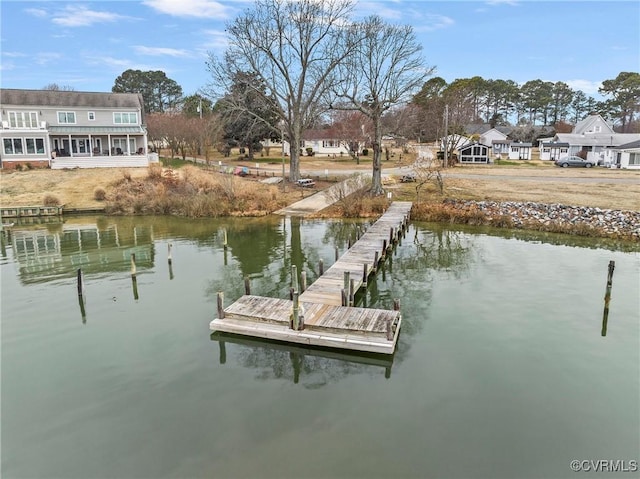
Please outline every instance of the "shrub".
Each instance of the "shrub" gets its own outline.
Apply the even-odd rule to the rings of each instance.
[[[362,153],[363,156],[368,156],[368,154],[369,152],[367,148],[363,148]]]
[[[44,206],[59,206],[61,202],[60,201],[55,195],[50,194],[46,194],[43,199],[43,202]]]
[[[97,201],[104,201],[106,198],[106,191],[101,187],[97,187],[94,191],[94,199]]]

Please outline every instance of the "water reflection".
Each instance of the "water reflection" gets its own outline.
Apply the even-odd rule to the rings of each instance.
[[[224,365],[227,360],[226,342],[238,346],[234,351],[234,355],[242,366],[256,370],[256,377],[261,380],[280,379],[287,379],[308,389],[316,389],[354,374],[384,375],[387,380],[390,376],[393,363],[393,356],[361,353],[347,353],[343,351],[303,346],[219,332],[213,332],[210,339],[219,343],[219,364]]]
[[[20,281],[24,284],[40,283],[75,276],[79,267],[86,274],[93,274],[124,271],[128,269],[131,255],[136,254],[137,264],[141,269],[152,268],[154,260],[153,228],[144,225],[105,223],[78,220],[51,224],[14,227],[6,231],[6,240],[11,246],[15,260],[18,264]],[[3,256],[7,255],[3,246]]]

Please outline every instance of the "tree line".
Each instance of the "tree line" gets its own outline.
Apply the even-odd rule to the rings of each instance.
[[[421,141],[431,141],[444,136],[444,123],[448,124],[448,133],[458,132],[469,123],[488,123],[492,125],[550,125],[562,127],[580,120],[589,114],[599,113],[622,131],[638,131],[636,114],[640,109],[640,73],[623,71],[614,79],[604,81],[598,91],[607,99],[600,102],[580,91],[572,90],[566,83],[531,80],[519,86],[515,81],[475,77],[447,82],[440,77],[432,77],[435,68],[428,66],[411,26],[388,24],[375,14],[360,21],[352,21],[354,0],[302,0],[295,2],[284,0],[258,0],[225,27],[230,43],[223,55],[210,54],[206,66],[212,79],[198,94],[184,97],[180,86],[160,71],[150,72],[127,70],[115,80],[113,92],[140,92],[144,100],[150,139],[163,142],[176,152],[215,145],[223,152],[234,146],[246,148],[251,153],[260,150],[263,138],[284,139],[291,145],[300,145],[305,131],[311,128],[330,128],[345,135],[344,141],[351,143],[365,139],[373,152],[373,172],[372,193],[381,194],[382,135],[394,135]],[[293,146],[290,150],[290,181],[298,180],[301,150]]]

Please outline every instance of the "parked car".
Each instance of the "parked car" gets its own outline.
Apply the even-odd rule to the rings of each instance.
[[[249,175],[249,168],[247,167],[239,166],[235,168],[233,174],[239,176],[243,177]]]
[[[411,172],[406,174],[401,177],[401,182],[405,183],[406,182],[415,182],[416,180],[416,174]]]
[[[311,188],[315,187],[315,183],[316,182],[311,179],[307,178],[303,179],[299,179],[296,184],[301,187],[307,188]]]
[[[576,156],[567,156],[559,159],[554,162],[555,166],[566,167],[585,167],[589,168],[596,165],[593,161],[586,160],[580,157]]]

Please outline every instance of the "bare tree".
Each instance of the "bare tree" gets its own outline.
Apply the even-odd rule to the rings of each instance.
[[[383,193],[381,174],[382,140],[382,117],[392,106],[409,102],[412,96],[422,85],[426,76],[430,75],[433,69],[426,69],[421,53],[422,47],[418,42],[411,26],[399,26],[387,24],[377,16],[371,16],[358,26],[354,52],[339,68],[341,82],[335,92],[339,98],[348,100],[358,110],[371,120],[373,127],[372,143],[373,149],[373,167],[371,193],[378,196]]]
[[[255,74],[274,103],[286,137],[290,145],[290,181],[296,181],[300,178],[299,149],[303,132],[326,106],[325,96],[337,80],[335,73],[337,66],[351,53],[352,45],[350,41],[352,32],[348,20],[354,5],[353,0],[257,0],[254,5],[227,26],[230,44],[222,59],[210,54],[207,66],[213,78],[212,84],[207,87],[207,94],[215,98],[223,98],[224,94],[220,89],[228,91],[236,74],[243,72]],[[234,107],[248,109],[240,103]]]

